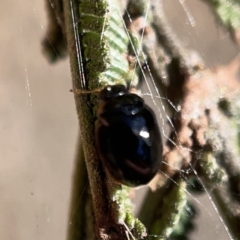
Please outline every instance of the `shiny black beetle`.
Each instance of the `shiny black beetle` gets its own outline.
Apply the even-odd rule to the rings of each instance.
[[[162,162],[162,142],[161,137],[153,111],[145,104],[143,99],[137,95],[129,92],[125,86],[122,85],[106,86],[99,94],[100,103],[98,107],[96,129],[95,134],[97,149],[100,157],[104,165],[112,176],[115,179],[122,184],[134,187],[148,183],[156,174]]]

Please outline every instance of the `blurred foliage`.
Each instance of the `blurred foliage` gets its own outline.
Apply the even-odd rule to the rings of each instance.
[[[208,0],[208,2],[212,3],[213,7],[213,9],[225,25],[234,29],[239,29],[240,27],[240,2],[237,0]]]

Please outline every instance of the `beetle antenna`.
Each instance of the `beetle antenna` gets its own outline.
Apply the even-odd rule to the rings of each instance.
[[[103,89],[98,88],[94,90],[84,90],[73,88],[74,89],[70,89],[70,93],[71,92],[75,94],[81,95],[82,94],[89,94],[93,93],[97,94]]]
[[[131,86],[131,80],[130,80],[128,81],[127,82],[126,88],[128,92],[129,90],[130,92]]]

